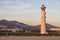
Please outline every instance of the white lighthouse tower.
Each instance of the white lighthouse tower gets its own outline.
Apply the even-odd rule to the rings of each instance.
[[[43,5],[41,7],[41,32],[40,30],[41,34],[46,34],[46,15],[45,17],[46,13],[45,11],[46,7],[47,6]]]

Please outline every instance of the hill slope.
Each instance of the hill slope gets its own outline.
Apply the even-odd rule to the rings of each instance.
[[[20,28],[24,30],[30,30],[33,31],[31,30],[36,31],[34,30],[40,31],[40,25],[34,26],[29,25],[16,21],[12,21],[4,20],[0,20],[0,25],[4,25],[8,27],[6,28],[14,28],[15,27]],[[49,28],[55,28],[56,26],[46,23],[46,27],[48,31]]]

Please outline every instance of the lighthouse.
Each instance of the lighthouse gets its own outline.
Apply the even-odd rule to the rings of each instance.
[[[41,7],[41,25],[40,29],[41,27],[40,34],[46,34],[46,12],[45,11],[46,7],[47,6],[43,5]]]

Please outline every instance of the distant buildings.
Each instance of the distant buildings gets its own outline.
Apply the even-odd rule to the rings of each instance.
[[[55,31],[60,31],[60,28],[51,28],[48,30]]]
[[[2,28],[6,28],[8,27],[4,25],[0,25],[0,29]]]

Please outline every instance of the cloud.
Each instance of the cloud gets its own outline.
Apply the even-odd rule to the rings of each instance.
[[[32,5],[27,3],[22,3],[24,2],[13,0],[14,1],[10,0],[6,1],[8,0],[4,1],[0,1],[0,13],[4,13],[2,14],[7,13],[32,13],[36,11],[37,10],[34,10]]]
[[[32,5],[27,3],[19,2],[21,1],[17,1],[13,0],[15,1],[0,1],[0,8],[2,8],[14,10],[21,10],[27,8],[32,8]]]
[[[8,0],[9,1],[5,0],[7,1],[1,1],[0,4],[0,13],[3,17],[3,14],[10,14],[10,16],[13,15],[13,16],[19,14],[18,16],[22,16],[20,15],[25,16],[27,15],[28,17],[29,15],[31,16],[34,15],[32,16],[37,15],[33,13],[37,13],[39,11],[35,9],[34,9],[32,5],[27,3],[22,2],[18,0],[19,1],[13,0],[14,1],[10,0],[12,1]]]
[[[20,21],[28,24],[38,24],[36,23],[40,20],[39,17],[41,15],[38,14],[38,10],[34,9],[33,5],[29,4],[30,3],[25,3],[18,0],[1,0],[0,3],[0,19],[15,20]],[[39,16],[38,17],[38,15],[39,15]],[[31,23],[31,22],[32,22],[33,23]]]

